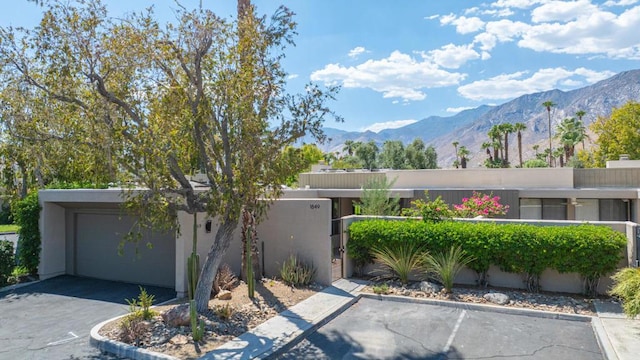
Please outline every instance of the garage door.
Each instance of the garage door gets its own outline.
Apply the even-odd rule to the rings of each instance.
[[[116,213],[105,213],[75,212],[75,241],[74,262],[76,275],[102,279],[142,284],[162,286],[175,288],[175,234],[149,233],[144,234],[138,246],[137,254],[134,244],[127,243],[121,256],[117,253],[118,246],[122,238],[131,229],[134,222],[131,217],[123,217]],[[147,242],[152,242],[153,248],[146,247]]]

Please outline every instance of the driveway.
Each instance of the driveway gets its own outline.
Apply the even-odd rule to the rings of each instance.
[[[89,332],[94,325],[108,319],[129,312],[125,299],[136,298],[140,291],[137,285],[68,276],[60,276],[11,291],[0,292],[0,359],[115,359],[102,354],[89,345]],[[175,290],[150,286],[144,286],[148,293],[155,295],[155,304],[175,298]]]
[[[304,339],[287,352],[276,358],[281,359],[474,359],[523,359],[556,360],[561,359],[602,360],[603,356],[590,322],[544,318],[424,304],[362,298],[357,303]]]

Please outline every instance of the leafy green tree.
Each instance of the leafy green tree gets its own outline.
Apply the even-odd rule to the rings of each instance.
[[[380,155],[380,163],[381,167],[385,168],[396,169],[404,169],[406,161],[405,149],[403,143],[399,140],[388,140],[384,142]]]
[[[366,143],[359,146],[355,149],[355,154],[360,160],[366,169],[375,169],[377,166],[377,161],[379,148],[374,141],[370,141]]]
[[[357,204],[360,210],[360,215],[396,216],[399,215],[400,209],[399,200],[399,196],[391,197],[391,189],[395,181],[396,180],[389,182],[386,177],[378,177],[368,180],[363,186],[362,196]]]
[[[592,123],[591,128],[597,137],[595,142],[596,148],[594,152],[594,157],[596,164],[600,167],[604,167],[607,160],[617,160],[621,154],[628,154],[631,159],[640,159],[640,126],[640,103],[632,101],[627,103],[619,108],[614,109],[609,117],[599,117]]]
[[[429,145],[425,151],[425,162],[426,160],[425,167],[427,169],[436,169],[438,168],[437,161],[437,153],[435,148],[433,145]]]
[[[546,110],[548,114],[548,129],[549,149],[548,147],[549,153],[548,151],[549,157],[549,167],[553,166],[552,165],[551,161],[552,145],[552,138],[551,117],[551,108],[557,105],[551,101],[546,101],[542,103],[543,106]]]
[[[206,311],[215,275],[239,222],[243,207],[256,203],[259,208],[250,210],[261,216],[271,202],[256,199],[273,199],[280,195],[286,178],[300,170],[297,165],[283,161],[282,150],[307,134],[323,141],[322,122],[333,114],[324,103],[333,98],[336,88],[323,89],[310,84],[299,96],[286,93],[286,73],[282,67],[283,50],[292,42],[295,29],[292,12],[282,6],[269,18],[258,16],[249,2],[241,1],[238,19],[224,19],[203,8],[190,10],[180,7],[176,10],[176,23],[165,26],[157,22],[151,9],[119,19],[108,16],[105,6],[99,1],[72,3],[46,0],[38,2],[44,6],[44,15],[38,27],[32,30],[2,29],[0,33],[4,70],[18,72],[24,77],[29,88],[50,101],[71,106],[83,116],[76,117],[90,126],[100,127],[117,148],[114,161],[125,177],[149,189],[136,195],[128,194],[128,207],[140,217],[139,227],[152,224],[161,229],[176,228],[175,212],[180,210],[192,214],[204,212],[219,220],[219,226],[201,270],[195,296],[198,312]],[[197,191],[186,176],[197,169],[204,170],[211,188]],[[57,118],[49,118],[53,125]]]
[[[305,144],[301,147],[287,146],[284,150],[282,155],[283,157],[282,161],[292,164],[297,168],[302,170],[299,172],[310,171],[311,169],[311,165],[315,164],[324,159],[324,155],[320,149],[314,144]],[[297,183],[299,173],[293,174],[286,178],[285,184],[288,186],[292,186]]]

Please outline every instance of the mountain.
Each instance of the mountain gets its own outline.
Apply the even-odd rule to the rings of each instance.
[[[481,106],[477,108],[463,111],[450,117],[432,116],[401,128],[384,130],[378,133],[370,132],[348,132],[325,127],[325,132],[331,140],[320,146],[323,151],[342,151],[343,144],[347,140],[366,142],[372,140],[381,145],[387,140],[400,140],[407,144],[417,137],[423,138],[424,143],[434,145],[438,154],[438,162],[441,167],[450,167],[455,159],[455,152],[451,142],[457,141],[461,146],[465,146],[471,151],[470,167],[480,167],[486,158],[480,144],[488,140],[487,133],[494,124],[523,122],[528,127],[523,132],[523,159],[530,159],[535,155],[531,145],[539,143],[542,150],[548,142],[548,114],[542,103],[549,100],[556,104],[551,110],[552,134],[558,124],[567,117],[574,117],[576,112],[580,110],[587,112],[582,121],[587,127],[599,116],[609,116],[613,108],[619,107],[630,101],[640,101],[640,70],[631,70],[619,74],[586,87],[569,91],[554,90],[524,95],[498,106]],[[511,163],[517,163],[517,142],[515,134],[510,137],[509,151]]]

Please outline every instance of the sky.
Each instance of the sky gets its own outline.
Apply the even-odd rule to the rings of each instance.
[[[297,30],[296,47],[288,48],[283,64],[289,74],[288,91],[300,92],[308,82],[342,85],[336,101],[329,106],[345,119],[343,123],[326,122],[325,126],[351,131],[374,131],[406,125],[432,115],[449,116],[465,109],[504,103],[521,95],[554,89],[571,90],[589,85],[623,71],[640,68],[640,0],[497,0],[493,1],[451,0],[446,1],[432,0],[253,0],[259,13],[271,15],[279,5],[287,6],[296,13]],[[35,26],[40,18],[41,10],[34,4],[25,0],[4,1],[0,19],[0,26]],[[116,17],[154,4],[156,15],[163,21],[174,21],[175,1],[124,0],[105,0],[111,15]],[[233,17],[236,7],[235,0],[182,0],[181,4],[191,7],[202,5],[225,17]]]

